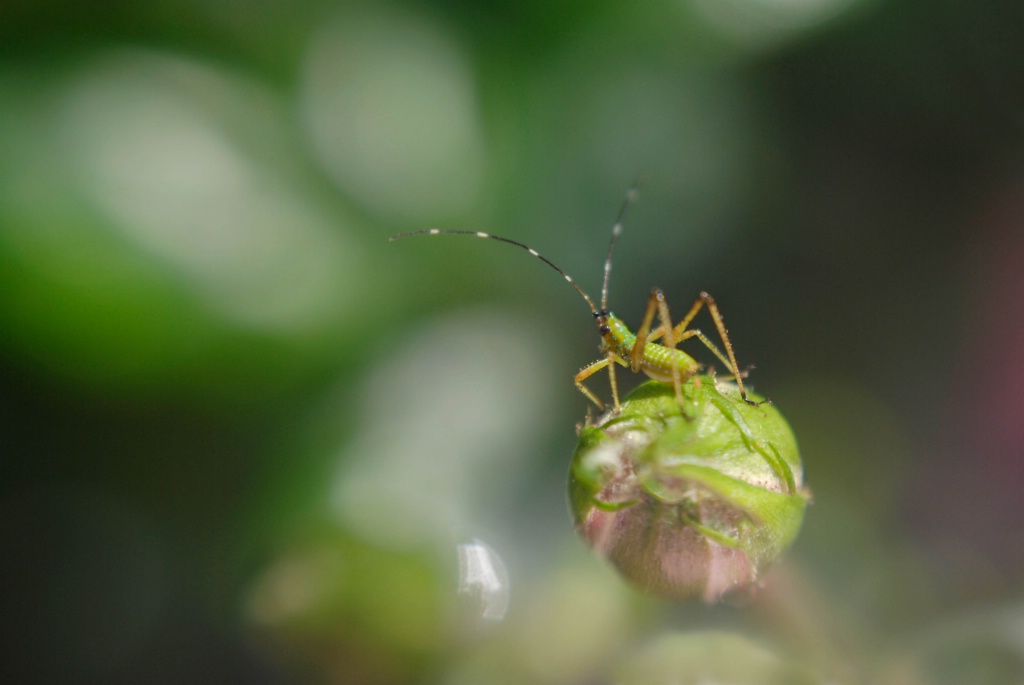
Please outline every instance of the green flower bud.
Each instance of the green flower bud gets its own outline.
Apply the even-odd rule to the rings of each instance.
[[[795,540],[810,493],[802,487],[803,473],[795,439],[783,416],[771,404],[749,405],[742,400],[735,385],[699,375],[683,385],[685,415],[670,385],[652,381],[639,386],[623,401],[620,414],[605,414],[595,424],[582,427],[570,470],[569,495],[577,531],[592,549],[609,559],[627,579],[648,592],[680,600],[698,598],[711,602],[756,586],[760,574]]]

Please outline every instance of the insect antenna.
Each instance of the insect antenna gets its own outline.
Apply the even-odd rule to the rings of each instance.
[[[621,234],[623,229],[623,219],[629,207],[636,201],[638,194],[638,187],[643,179],[638,177],[627,192],[618,212],[612,231],[604,267],[601,295],[601,311],[607,311],[608,288],[614,248],[618,238]]]
[[[393,241],[416,235],[466,235],[475,237],[495,240],[515,246],[526,251],[546,264],[560,274],[583,298],[596,317],[598,311],[592,299],[575,281],[570,275],[536,250],[521,242],[500,236],[478,231],[461,230],[426,229],[396,234],[389,237],[389,241]]]

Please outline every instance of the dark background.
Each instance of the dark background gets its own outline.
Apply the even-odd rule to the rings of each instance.
[[[1024,9],[1020,3],[901,0],[684,0],[644,3],[580,2],[63,2],[16,0],[0,4],[0,680],[15,683],[309,682],[614,683],[647,646],[713,629],[737,635],[829,683],[1019,683],[1024,676],[1024,402]],[[663,287],[677,316],[705,289],[718,299],[750,384],[777,403],[797,433],[814,499],[801,537],[760,596],[744,608],[662,604],[630,589],[573,537],[564,499],[565,473],[586,404],[570,377],[598,355],[589,312],[553,272],[506,246],[450,237],[387,243],[390,233],[432,227],[492,231],[533,245],[597,296],[610,226],[627,188],[641,172],[640,201],[629,210],[611,278],[611,308],[635,327],[651,285]],[[506,564],[507,613],[489,620],[474,597],[460,592],[456,549],[477,539]],[[607,398],[603,375],[589,384]]]

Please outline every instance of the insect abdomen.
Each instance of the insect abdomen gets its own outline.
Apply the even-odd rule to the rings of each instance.
[[[679,372],[680,378],[683,382],[699,370],[699,364],[686,353],[676,349],[672,349],[656,343],[646,343],[644,350],[643,358],[641,362],[641,369],[646,375],[655,380],[666,383],[673,383],[673,362]]]
[[[657,343],[647,343],[644,347],[640,370],[653,379],[665,383],[673,383],[672,363],[674,362],[679,371],[680,379],[684,381],[699,370],[699,365],[695,360],[683,351],[666,347]],[[608,323],[613,341],[613,348],[621,359],[625,360],[627,367],[637,338],[616,316],[610,315]]]

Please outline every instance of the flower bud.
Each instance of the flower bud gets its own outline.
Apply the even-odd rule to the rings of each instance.
[[[699,375],[683,385],[684,405],[682,410],[670,385],[652,381],[639,386],[622,402],[620,414],[608,413],[581,429],[570,471],[569,494],[577,531],[590,547],[609,559],[626,578],[649,593],[680,600],[699,598],[709,602],[756,587],[760,574],[795,540],[810,493],[802,487],[803,473],[795,439],[783,416],[770,403],[753,406],[742,400],[735,385]]]

